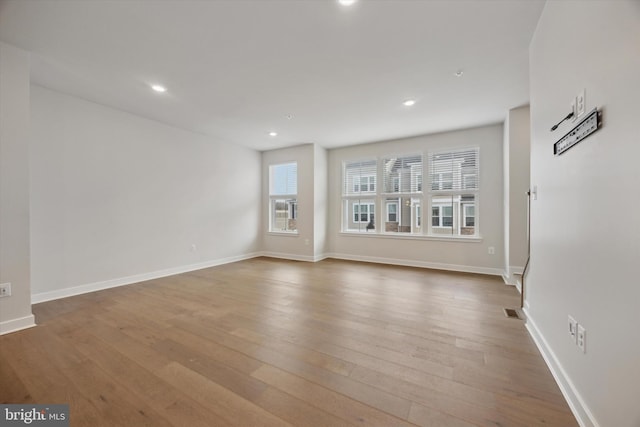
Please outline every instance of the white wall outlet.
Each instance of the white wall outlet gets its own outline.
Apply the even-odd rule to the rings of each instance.
[[[197,251],[197,247],[196,244],[192,244],[191,246],[191,250],[192,252],[196,252]]]
[[[571,338],[574,343],[577,343],[577,332],[578,324],[576,320],[570,316],[568,316],[568,332],[571,337]]]
[[[3,297],[7,297],[11,296],[11,283],[2,283],[4,284],[0,284],[0,298]]]
[[[573,117],[576,119],[581,116],[585,114],[586,108],[586,91],[584,88],[576,97],[575,101],[576,107],[575,113]]]
[[[305,239],[304,242],[304,244],[308,246],[310,244],[310,240],[309,239]]]
[[[488,248],[488,254],[493,255],[495,254],[495,247],[491,246],[489,247]]]
[[[583,353],[586,353],[586,332],[585,328],[581,325],[577,325],[577,343],[578,347],[582,350]]]
[[[538,196],[538,190],[537,185],[534,185],[531,191],[531,194],[532,200],[537,200]]]
[[[572,101],[570,107],[573,114],[572,118],[571,119],[572,122],[577,120],[577,110],[576,105],[577,97],[574,97]]]

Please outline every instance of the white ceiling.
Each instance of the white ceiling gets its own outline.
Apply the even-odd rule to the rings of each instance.
[[[312,142],[328,148],[463,128],[503,121],[508,109],[528,103],[528,46],[545,2],[541,0],[473,0],[469,1],[361,0],[347,9],[334,0],[120,1],[66,1],[4,0],[0,2],[0,40],[32,52],[32,81],[36,84],[230,142],[261,150]],[[148,86],[159,82],[169,89],[164,95],[152,92]],[[401,105],[409,97],[418,101],[412,108]],[[453,76],[458,69],[465,70],[461,78]],[[280,134],[275,138],[267,135],[273,129]]]

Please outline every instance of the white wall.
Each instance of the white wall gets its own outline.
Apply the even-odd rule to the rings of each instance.
[[[328,211],[328,177],[327,173],[328,161],[328,154],[326,149],[314,144],[314,238],[314,258],[319,259],[325,256],[327,251],[327,245],[328,219],[327,215]]]
[[[526,193],[529,189],[530,169],[530,112],[529,105],[509,110],[505,123],[505,136],[503,148],[504,160],[505,249],[505,275],[510,283],[515,283],[513,273],[521,274],[527,258],[527,198]]]
[[[149,277],[202,267],[227,260],[245,257],[259,251],[260,203],[260,154],[252,150],[213,141],[209,138],[33,85],[31,96],[32,121],[31,180],[32,290],[35,300],[44,300],[113,285],[136,281]]]
[[[261,204],[264,214],[262,219],[263,229],[262,249],[266,255],[311,261],[314,259],[314,179],[315,169],[313,144],[306,144],[292,147],[262,152],[262,186],[263,196]],[[269,165],[285,163],[297,161],[298,216],[297,221],[298,234],[269,232]]]
[[[640,90],[640,1],[551,1],[546,4],[531,45],[530,60],[532,136],[531,157],[531,184],[538,186],[538,199],[532,202],[532,246],[531,269],[526,279],[526,302],[529,319],[527,325],[538,342],[583,425],[634,427],[640,426],[640,341],[637,326],[640,322],[638,264],[640,257],[640,196],[638,191],[640,150],[638,125]],[[553,144],[573,126],[567,122],[553,133],[548,129],[568,113],[571,99],[586,88],[587,112],[596,107],[603,110],[603,128],[557,158],[553,156]],[[584,355],[567,335],[567,315],[572,315],[587,330],[587,349]],[[568,27],[566,23],[578,23],[578,29]]]
[[[12,283],[12,296],[0,299],[0,334],[22,329],[34,325],[34,319],[31,310],[30,280],[29,213],[29,53],[0,42],[0,283]]]
[[[498,124],[471,129],[361,145],[329,150],[329,242],[331,255],[343,258],[396,263],[420,266],[497,274],[502,274],[504,257],[503,202],[503,158],[502,154],[503,126]],[[401,237],[381,237],[363,233],[358,235],[341,233],[342,161],[405,154],[425,153],[432,149],[471,147],[480,146],[480,177],[479,214],[481,242],[463,242],[459,240],[444,241]],[[495,255],[488,255],[488,246],[495,246]]]

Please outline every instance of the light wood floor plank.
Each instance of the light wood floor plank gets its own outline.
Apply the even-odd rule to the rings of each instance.
[[[0,403],[69,403],[72,426],[284,426],[411,425],[449,427],[491,426],[514,427],[546,426],[569,427],[578,425],[522,321],[505,318],[502,308],[519,306],[519,294],[497,277],[328,259],[314,264],[257,257],[249,260],[35,305],[33,311],[40,326],[0,337]]]

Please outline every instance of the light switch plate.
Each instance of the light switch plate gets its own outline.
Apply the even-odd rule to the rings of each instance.
[[[576,97],[575,104],[576,102],[576,113],[574,116],[575,120],[585,114],[586,110],[586,91],[584,88]]]
[[[577,332],[578,324],[576,320],[571,316],[568,316],[568,332],[571,337],[572,341],[577,344]]]

